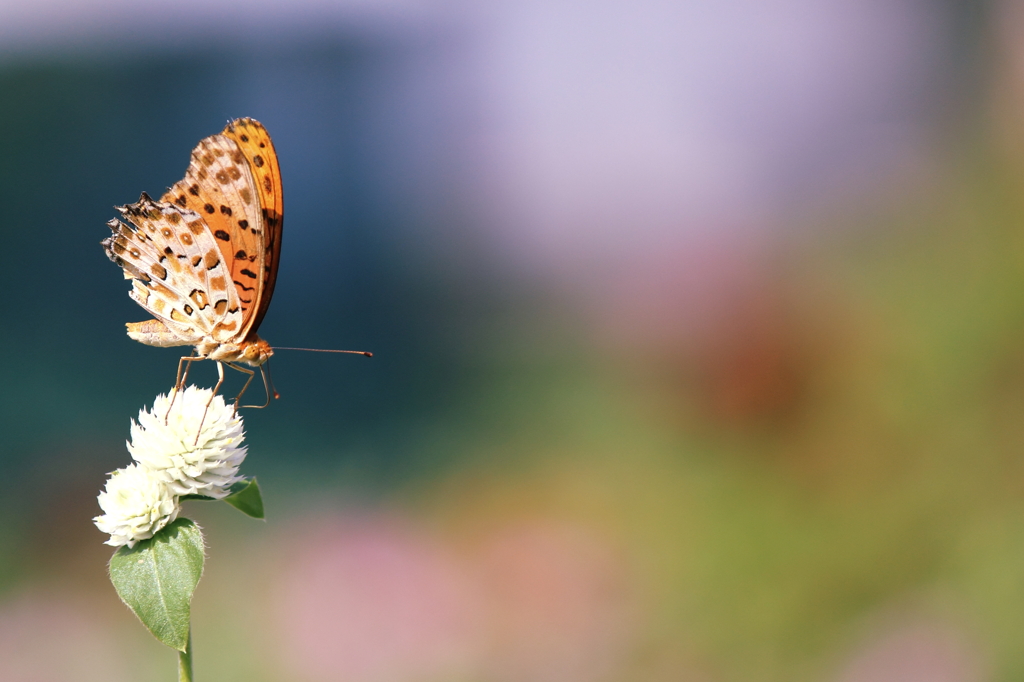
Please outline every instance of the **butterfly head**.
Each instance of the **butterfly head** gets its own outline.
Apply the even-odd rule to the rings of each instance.
[[[257,335],[254,334],[250,339],[248,339],[241,344],[241,356],[240,361],[244,362],[249,365],[255,367],[262,365],[273,355],[273,349],[269,344]]]

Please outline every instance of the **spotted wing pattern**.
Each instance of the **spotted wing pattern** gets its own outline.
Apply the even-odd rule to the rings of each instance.
[[[232,339],[239,342],[256,330],[267,310],[275,283],[281,240],[283,203],[280,174],[276,153],[264,126],[251,119],[238,119],[228,125],[222,133],[205,138],[193,151],[190,164],[184,178],[169,189],[160,200],[199,215],[205,222],[228,268],[241,310],[241,323]]]
[[[112,219],[108,224],[114,234],[102,242],[108,256],[124,269],[126,278],[134,279],[130,296],[166,327],[181,343],[159,345],[182,345],[199,343],[204,337],[223,342],[236,339],[243,324],[243,315],[237,291],[229,282],[230,273],[216,238],[200,215],[177,205],[154,201],[144,193],[138,203],[117,208],[128,223]]]
[[[260,198],[259,202],[264,223],[264,247],[262,267],[263,284],[256,313],[247,327],[247,332],[258,328],[269,306],[276,282],[283,226],[283,190],[278,159],[270,137],[265,128],[259,122],[249,118],[236,119],[227,126],[222,134],[234,140],[238,145],[249,164]]]

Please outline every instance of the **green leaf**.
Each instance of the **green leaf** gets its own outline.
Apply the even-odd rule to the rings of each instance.
[[[141,541],[131,548],[121,547],[112,557],[109,566],[111,580],[119,596],[158,640],[172,648],[184,652],[188,642],[190,619],[190,601],[203,571],[204,545],[201,531],[195,523],[185,518],[179,518],[147,540]]]
[[[231,487],[231,494],[223,499],[227,503],[253,518],[264,519],[264,508],[261,493],[256,478],[238,482]]]

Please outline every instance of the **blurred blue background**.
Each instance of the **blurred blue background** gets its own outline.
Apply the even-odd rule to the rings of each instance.
[[[256,524],[222,505],[188,503],[209,540],[207,571],[193,604],[197,679],[383,682],[681,680],[970,681],[1019,679],[1024,671],[1024,10],[1011,1],[840,0],[418,3],[413,0],[132,3],[120,0],[0,2],[0,166],[3,389],[0,395],[0,681],[173,680],[174,660],[119,603],[104,573],[109,549],[91,522],[106,473],[127,463],[128,420],[172,384],[178,351],[145,347],[126,338],[123,323],[146,319],[99,245],[115,206],[159,193],[182,177],[193,145],[241,115],[259,119],[273,135],[284,179],[286,221],[277,291],[259,334],[273,345],[373,350],[374,359],[280,351],[272,362],[281,401],[245,415],[250,452],[242,473],[260,477],[270,519]],[[212,386],[213,367],[198,367],[192,378]]]

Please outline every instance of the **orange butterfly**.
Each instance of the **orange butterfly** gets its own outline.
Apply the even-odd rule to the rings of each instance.
[[[180,363],[206,359],[217,361],[219,377],[215,393],[223,381],[223,363],[250,375],[243,392],[255,373],[236,364],[261,367],[273,354],[273,350],[256,332],[269,307],[276,280],[281,246],[283,207],[281,176],[276,154],[267,130],[254,119],[243,118],[230,122],[221,133],[203,139],[193,151],[184,179],[175,184],[156,202],[143,192],[138,202],[117,209],[128,222],[113,220],[107,222],[114,234],[101,242],[108,257],[123,269],[125,278],[133,280],[130,296],[155,318],[127,325],[129,337],[144,344],[161,347],[194,345],[194,354],[180,361],[176,388],[184,384]]]

